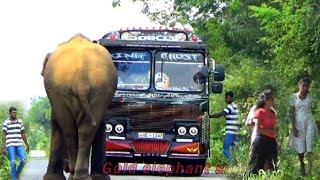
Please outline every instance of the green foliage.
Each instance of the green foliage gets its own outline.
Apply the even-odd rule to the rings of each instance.
[[[31,149],[38,149],[45,150],[47,155],[49,154],[50,142],[50,124],[51,108],[47,97],[36,97],[32,99],[31,107],[27,112],[24,106],[21,102],[7,102],[0,105],[0,112],[1,128],[3,120],[8,118],[9,114],[8,110],[10,106],[15,106],[18,111],[17,117],[23,120],[25,127],[28,141]],[[1,178],[10,179],[10,167],[9,162],[7,157],[1,154],[0,157],[0,170]],[[2,135],[0,138],[0,142],[2,145]]]
[[[47,97],[36,97],[32,99],[31,106],[30,110],[28,111],[27,118],[30,128],[30,135],[33,139],[30,139],[30,148],[32,149],[41,150],[45,150],[45,151],[47,155],[49,154],[50,142],[50,132],[51,126],[50,122],[51,114],[51,107],[49,101]]]
[[[256,179],[296,179],[299,175],[298,159],[294,153],[287,150],[288,137],[291,126],[288,119],[288,101],[290,96],[297,91],[297,81],[302,77],[307,76],[313,80],[311,90],[316,103],[320,98],[320,77],[318,73],[320,66],[320,10],[320,0],[289,0],[285,1],[259,0],[225,0],[221,1],[215,0],[166,0],[161,2],[167,4],[166,8],[160,9],[161,6],[154,6],[155,0],[133,0],[142,2],[144,6],[143,13],[147,14],[152,20],[164,25],[173,25],[177,23],[192,25],[193,29],[209,44],[210,56],[226,66],[226,79],[224,83],[225,90],[233,90],[236,95],[236,101],[240,108],[240,117],[243,123],[250,107],[255,103],[257,94],[267,87],[274,90],[276,94],[275,107],[277,111],[279,120],[278,122],[279,130],[277,139],[281,148],[279,155],[279,170],[274,174],[262,172]],[[230,168],[230,178],[241,179],[247,165],[249,142],[252,129],[243,125],[235,157],[239,166]],[[226,162],[221,150],[224,132],[224,119],[212,120],[211,127],[211,156],[208,162],[213,166]],[[222,95],[211,95],[211,113],[220,111],[226,106]],[[320,143],[318,138],[317,140],[314,159],[319,159],[319,151]],[[315,118],[320,121],[320,109],[318,105]],[[314,174],[306,179],[315,179],[320,174]],[[114,0],[119,7],[121,0]],[[318,166],[313,169],[319,169],[319,164],[315,162]]]
[[[25,114],[26,110],[22,102],[17,101],[14,101],[10,102],[0,103],[0,116],[1,128],[2,130],[2,125],[3,121],[9,117],[9,113],[8,110],[10,106],[13,106],[17,108],[17,117],[25,122]],[[10,165],[7,156],[0,154],[0,170],[1,178],[8,179],[10,179]],[[0,142],[0,143],[2,147],[2,132],[1,130]],[[25,127],[27,133],[29,129],[29,128],[26,124]]]

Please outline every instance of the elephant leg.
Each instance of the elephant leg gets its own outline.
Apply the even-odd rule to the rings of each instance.
[[[105,95],[101,94],[93,97],[93,98],[90,102],[90,108],[93,116],[96,122],[96,126],[92,126],[88,116],[83,116],[80,122],[78,130],[79,142],[79,146],[77,159],[76,168],[75,179],[80,178],[78,179],[90,177],[87,179],[92,179],[89,175],[88,171],[89,167],[89,161],[90,151],[93,141],[96,136],[98,129],[101,128],[100,132],[97,134],[104,136],[102,131],[105,127],[99,126],[102,124],[103,118],[105,114],[105,109],[108,105],[105,98],[104,99]],[[94,159],[99,158],[104,158],[105,157],[104,153],[102,154],[104,148],[102,148],[103,145],[99,143],[105,142],[105,139],[96,138],[96,140],[101,142],[95,143],[94,151],[98,151],[98,155],[93,155]],[[94,171],[101,166],[101,162],[98,160],[94,162],[93,167]]]
[[[63,138],[61,132],[57,123],[55,119],[54,120],[54,116],[52,113],[51,124],[51,140],[50,151],[49,162],[47,167],[47,171],[43,178],[45,180],[64,180],[66,179],[63,173]]]
[[[67,151],[69,163],[69,179],[72,179],[75,172],[75,167],[77,155],[77,146],[78,140],[77,129],[72,111],[72,106],[68,102],[69,100],[65,97],[53,92],[48,91],[51,93],[49,94],[51,106],[54,111],[55,116],[57,120],[58,121],[56,121],[60,128],[63,136],[60,138],[63,139],[65,143],[64,142],[65,147],[61,149],[61,154],[66,154],[66,149]],[[63,159],[59,159],[62,168],[63,170],[63,165],[65,161],[64,157]]]
[[[64,170],[66,173],[70,173],[69,162],[70,156],[69,158],[68,150],[66,148],[62,151],[64,151]],[[66,147],[65,145],[64,147]]]
[[[93,179],[94,180],[110,180],[110,176],[109,175],[104,173],[103,168],[105,161],[106,163],[105,156],[105,141],[106,137],[105,128],[105,122],[103,121],[99,127],[96,134],[92,144],[91,164],[91,175],[90,175]]]
[[[65,152],[68,156],[66,157],[69,157],[62,162],[67,163],[68,163],[69,177],[68,179],[71,180],[74,178],[75,173],[75,169],[77,157],[78,150],[77,145],[78,147],[78,142],[77,129],[74,123],[75,122],[69,121],[71,123],[66,124],[68,122],[64,122],[66,126],[69,128],[64,128],[64,137],[66,144],[67,152]]]
[[[84,180],[82,179],[88,180],[92,180],[92,179],[89,175],[89,158],[92,141],[97,130],[97,126],[91,126],[91,125],[88,119],[85,124],[84,122],[81,127],[80,125],[78,132],[79,140],[78,152],[77,156],[75,172],[74,179],[77,180],[79,179]]]

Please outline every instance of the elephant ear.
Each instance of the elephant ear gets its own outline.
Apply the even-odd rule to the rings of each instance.
[[[47,53],[47,54],[44,59],[43,63],[43,67],[41,73],[42,77],[44,75],[44,71],[48,60],[51,54],[52,53]]]

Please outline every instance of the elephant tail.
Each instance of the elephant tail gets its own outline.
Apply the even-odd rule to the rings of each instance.
[[[81,119],[84,114],[84,110],[81,110],[77,118],[76,124],[78,125],[79,124]]]
[[[83,108],[80,112],[77,119],[77,124],[79,124],[82,116],[83,116],[84,113],[88,116],[91,122],[92,127],[93,126],[96,126],[96,122],[90,109],[89,103],[85,96],[79,96],[80,104],[81,104]]]

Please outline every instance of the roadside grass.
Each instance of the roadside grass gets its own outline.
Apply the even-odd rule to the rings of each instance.
[[[250,141],[246,140],[246,138],[242,138],[238,143],[233,153],[235,162],[228,166],[227,163],[222,152],[216,153],[221,155],[211,156],[209,163],[216,162],[218,158],[221,163],[217,163],[224,165],[226,170],[221,173],[225,173],[225,176],[231,179],[265,180],[277,180],[281,179],[288,180],[300,180],[298,179],[312,180],[319,179],[320,175],[320,138],[316,139],[314,148],[313,153],[313,164],[312,173],[307,175],[306,177],[300,177],[300,167],[298,157],[296,153],[286,148],[280,149],[278,154],[277,171],[272,172],[260,170],[259,175],[254,175],[249,177],[247,176],[248,172],[249,152],[249,147]],[[217,143],[213,146],[216,150],[212,150],[213,152],[218,151],[222,148],[215,148],[218,146],[222,147],[222,143]],[[307,169],[307,165],[308,163],[307,158],[305,158],[306,171]],[[217,167],[217,164],[209,164],[214,167]],[[212,170],[214,173],[215,169]]]

